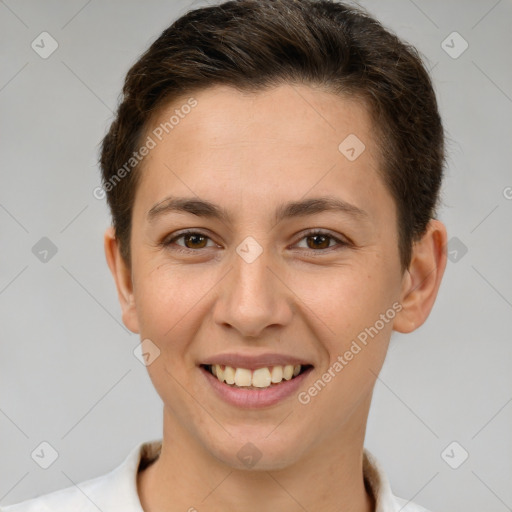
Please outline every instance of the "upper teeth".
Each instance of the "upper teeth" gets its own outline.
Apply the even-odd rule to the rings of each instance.
[[[300,373],[301,369],[301,365],[291,365],[267,367],[259,368],[253,371],[245,368],[235,368],[228,366],[215,365],[211,365],[211,372],[217,377],[220,382],[225,382],[228,384],[234,384],[239,387],[252,386],[260,388],[269,387],[272,383],[276,384],[281,382],[283,379],[288,380]]]

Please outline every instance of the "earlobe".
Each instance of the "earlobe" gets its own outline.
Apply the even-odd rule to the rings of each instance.
[[[447,234],[444,224],[434,218],[429,223],[425,233],[421,239],[413,244],[411,263],[403,278],[400,300],[403,309],[395,318],[393,329],[399,332],[406,333],[414,331],[426,321],[433,307],[445,269],[447,260],[446,249]]]
[[[123,322],[128,329],[135,333],[139,333],[139,329],[134,297],[131,271],[126,264],[120,253],[119,242],[115,235],[114,227],[110,227],[105,231],[104,238],[104,247],[107,263],[114,279],[116,285],[119,301],[121,306]]]

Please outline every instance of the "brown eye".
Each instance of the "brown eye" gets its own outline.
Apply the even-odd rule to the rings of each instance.
[[[210,247],[215,246],[212,240],[206,235],[200,232],[190,231],[176,235],[176,236],[161,243],[166,248],[180,252],[191,251],[189,252],[196,251]],[[208,245],[209,241],[211,245]]]
[[[181,235],[185,242],[185,247],[192,249],[196,249],[205,248],[207,241],[207,237],[204,236],[198,233],[191,234]]]
[[[329,250],[341,249],[346,246],[350,245],[349,243],[334,236],[329,233],[321,231],[310,231],[305,233],[297,246],[303,249],[309,249],[315,252],[321,252]]]
[[[306,237],[307,241],[308,248],[313,249],[325,249],[329,247],[330,243],[331,237],[327,235],[318,234],[316,235],[311,235]]]

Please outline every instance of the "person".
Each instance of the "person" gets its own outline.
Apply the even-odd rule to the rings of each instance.
[[[418,52],[361,9],[330,0],[238,0],[191,10],[166,29],[128,71],[119,108],[101,147],[102,191],[106,194],[113,220],[104,237],[106,258],[116,284],[124,325],[140,335],[143,360],[163,404],[163,437],[136,445],[121,465],[106,475],[5,508],[6,512],[92,510],[133,512],[350,510],[356,512],[423,511],[421,506],[394,495],[381,465],[363,445],[374,385],[385,359],[392,332],[411,333],[425,322],[433,306],[446,265],[446,228],[436,217],[445,160],[443,129],[431,80]]]

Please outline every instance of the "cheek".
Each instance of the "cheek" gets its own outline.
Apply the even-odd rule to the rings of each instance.
[[[187,404],[180,392],[181,385],[188,386],[187,380],[194,365],[189,349],[190,341],[195,338],[199,323],[193,319],[197,318],[201,303],[201,297],[209,287],[203,288],[192,272],[179,271],[175,268],[156,267],[150,272],[140,273],[136,289],[136,304],[141,340],[150,339],[159,349],[158,357],[146,368],[156,390],[166,405],[177,410],[187,411]]]
[[[315,336],[325,350],[327,358],[323,361],[316,380],[307,388],[303,390],[302,399],[310,404],[313,416],[323,417],[322,411],[331,411],[333,425],[341,425],[346,418],[360,403],[371,395],[375,380],[384,362],[388,348],[396,310],[393,306],[394,301],[393,282],[380,266],[375,265],[370,269],[345,268],[337,273],[311,279],[310,285],[297,288],[297,293],[308,307],[310,317],[316,328]]]
[[[160,266],[147,273],[138,277],[136,285],[136,301],[137,313],[142,336],[162,342],[173,341],[172,346],[177,348],[180,344],[179,340],[183,338],[183,328],[187,323],[187,318],[194,316],[196,306],[210,287],[207,282],[200,278],[191,270],[184,271],[173,268]]]
[[[360,396],[370,389],[385,359],[397,309],[392,307],[398,297],[399,283],[393,270],[386,266],[384,259],[376,253],[367,255],[356,263],[316,274],[305,279],[298,276],[291,285],[300,300],[308,308],[303,308],[304,315],[308,314],[316,337],[324,348],[327,357],[321,370],[329,373],[324,379],[334,382],[329,387],[332,393],[327,392],[319,402],[328,401],[331,406],[344,406],[354,405]]]
[[[317,319],[317,323],[325,323],[325,332],[342,339],[355,334],[365,327],[375,322],[392,304],[398,288],[390,273],[377,260],[370,265],[354,263],[337,268],[324,269],[314,273],[298,273],[289,279],[289,285],[299,299],[299,303],[304,304]]]

